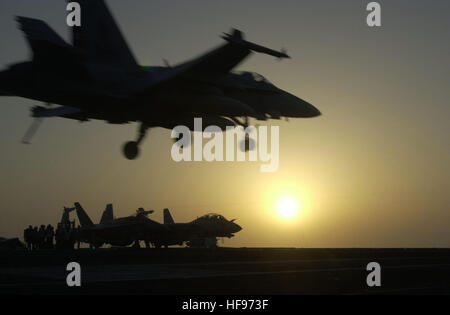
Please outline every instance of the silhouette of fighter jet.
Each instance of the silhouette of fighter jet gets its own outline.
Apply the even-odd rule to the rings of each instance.
[[[222,237],[232,238],[234,234],[242,230],[242,227],[235,223],[235,220],[228,220],[221,215],[212,213],[200,217],[188,223],[175,223],[170,213],[169,209],[165,208],[163,213],[164,217],[164,224],[170,232],[166,234],[161,234],[149,241],[153,243],[157,248],[163,246],[167,247],[171,245],[183,245],[183,243],[199,239],[214,239]]]
[[[97,248],[105,244],[116,246],[126,246],[134,244],[139,247],[139,241],[142,240],[160,237],[160,234],[166,234],[168,230],[165,226],[148,218],[147,215],[154,211],[148,211],[138,210],[135,215],[114,219],[113,214],[112,205],[107,205],[99,224],[94,224],[79,202],[74,202],[76,211],[81,227],[79,234],[79,240]]]
[[[17,17],[20,28],[24,33],[32,51],[32,60],[15,64],[0,73],[0,95],[18,96],[43,102],[49,106],[34,106],[30,112],[35,119],[23,138],[23,142],[29,143],[44,117],[60,117],[82,121],[94,119],[103,120],[113,124],[140,123],[137,140],[127,142],[122,150],[128,159],[135,159],[139,153],[139,146],[150,128],[157,127],[172,129],[176,126],[183,125],[193,130],[195,117],[201,118],[204,126],[216,125],[223,130],[228,126],[248,126],[250,118],[261,120],[295,117],[315,117],[321,114],[313,105],[275,86],[262,76],[253,72],[231,72],[234,68],[253,52],[265,54],[281,59],[290,57],[283,51],[277,51],[245,40],[242,32],[236,29],[222,36],[226,43],[199,57],[174,66],[139,66],[115,21],[103,0],[77,0],[81,7],[82,22],[80,27],[72,27],[72,44],[67,43],[43,21],[25,17]],[[51,107],[52,103],[60,106]]]

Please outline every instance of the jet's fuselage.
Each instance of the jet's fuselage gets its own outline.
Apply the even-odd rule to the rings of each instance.
[[[34,62],[26,62],[14,65],[0,73],[0,89],[10,94],[43,102],[78,108],[90,114],[91,117],[107,117],[109,121],[118,123],[141,120],[146,121],[148,125],[169,128],[184,122],[182,116],[199,117],[210,115],[229,117],[253,117],[260,120],[277,119],[283,116],[290,117],[314,117],[320,115],[319,111],[312,105],[276,87],[261,76],[252,72],[230,73],[212,79],[208,74],[199,74],[193,77],[183,77],[168,88],[162,87],[144,95],[133,94],[134,88],[152,84],[160,75],[164,75],[165,67],[145,68],[131,72],[127,69],[116,68],[104,65],[83,65],[64,68],[50,67]],[[177,120],[177,112],[181,118]]]

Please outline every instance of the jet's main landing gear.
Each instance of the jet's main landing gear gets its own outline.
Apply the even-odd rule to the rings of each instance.
[[[246,134],[245,137],[245,139],[240,142],[240,148],[242,152],[244,152],[253,151],[256,147],[256,143],[254,139],[250,138],[248,134]]]
[[[142,123],[139,130],[139,136],[137,140],[138,141],[130,141],[125,144],[123,148],[123,152],[126,158],[130,160],[132,160],[136,159],[139,154],[139,145],[145,137],[148,129],[149,127]]]
[[[132,160],[136,158],[139,154],[139,147],[137,142],[133,141],[129,141],[124,145],[123,152],[126,158],[130,160]]]
[[[256,146],[256,143],[254,139],[250,138],[249,134],[245,133],[245,139],[241,141],[240,140],[239,147],[242,152],[246,152],[255,150]],[[245,129],[249,126],[249,118],[247,117],[246,116],[244,122],[242,122],[236,118],[232,118],[233,121],[237,124],[241,126]]]

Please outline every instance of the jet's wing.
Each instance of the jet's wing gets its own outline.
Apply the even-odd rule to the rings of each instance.
[[[123,66],[138,67],[137,63],[131,51],[104,0],[77,0],[81,8],[81,26],[72,27],[72,33],[73,45],[81,50],[92,60],[96,60],[102,63],[110,63],[119,64]]]

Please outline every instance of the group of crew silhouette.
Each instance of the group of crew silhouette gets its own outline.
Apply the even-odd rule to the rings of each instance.
[[[72,222],[58,223],[56,230],[50,224],[46,226],[42,224],[39,228],[30,226],[24,230],[24,239],[27,249],[31,251],[46,249],[74,249],[75,244],[77,243],[79,249],[80,245],[79,233],[80,227],[75,228],[75,223],[73,220]]]
[[[53,248],[54,228],[50,225],[44,226],[46,225],[42,225],[38,228],[37,226],[33,227],[31,225],[26,229],[24,231],[24,239],[28,250],[49,249]]]

